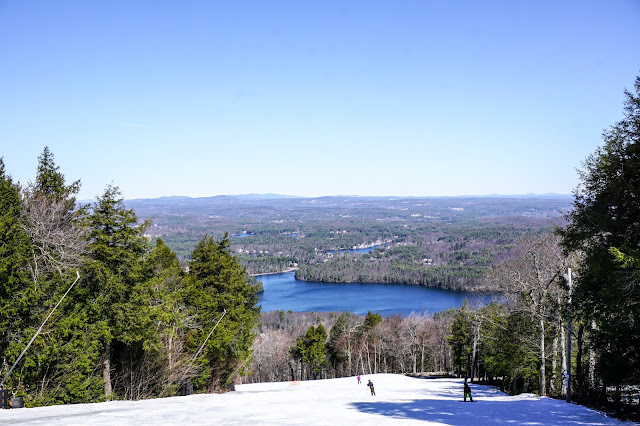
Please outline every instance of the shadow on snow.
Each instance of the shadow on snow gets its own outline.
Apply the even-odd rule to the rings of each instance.
[[[602,421],[593,422],[593,411],[585,407],[566,403],[562,401],[535,397],[528,399],[507,396],[496,389],[489,388],[485,390],[473,389],[474,403],[464,403],[462,392],[443,391],[429,394],[425,399],[417,399],[399,402],[358,402],[350,404],[356,409],[365,413],[389,417],[394,419],[417,420],[441,423],[454,426],[501,424],[556,425],[606,425],[616,421],[602,414]]]

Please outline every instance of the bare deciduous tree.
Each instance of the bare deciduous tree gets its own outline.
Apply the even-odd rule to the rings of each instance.
[[[568,259],[564,256],[560,244],[560,238],[552,232],[525,238],[516,248],[515,258],[503,262],[496,267],[491,277],[510,300],[510,305],[513,309],[520,310],[531,319],[537,329],[537,340],[531,343],[536,349],[540,364],[540,394],[544,396],[547,390],[546,377],[546,365],[548,356],[547,343],[548,328],[559,323],[561,316],[561,308],[558,304],[563,302],[566,290],[562,280],[562,274],[568,266]]]
[[[55,272],[62,276],[64,271],[77,268],[82,263],[82,257],[86,251],[87,241],[85,237],[86,230],[77,223],[75,212],[69,208],[69,200],[43,196],[38,194],[33,189],[29,188],[25,192],[23,197],[25,220],[24,230],[29,236],[33,244],[32,262],[29,266],[33,281],[37,285],[39,277],[43,274]]]

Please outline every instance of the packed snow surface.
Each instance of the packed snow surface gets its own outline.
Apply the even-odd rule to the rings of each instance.
[[[509,396],[490,386],[471,385],[474,403],[462,402],[463,392],[462,379],[421,379],[392,374],[363,375],[360,386],[355,377],[325,380],[236,385],[236,391],[223,394],[204,394],[139,401],[116,401],[101,403],[4,410],[0,410],[0,424],[33,425],[109,425],[180,424],[184,425],[217,424],[295,424],[316,425],[369,424],[476,425],[498,424],[529,425],[617,425],[626,423],[608,417],[601,413],[581,406],[530,394]],[[369,379],[374,383],[376,396],[372,396],[366,384]]]

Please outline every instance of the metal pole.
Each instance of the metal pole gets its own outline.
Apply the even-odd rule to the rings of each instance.
[[[195,360],[198,356],[204,347],[204,346],[216,328],[219,323],[225,315],[226,313],[226,308],[225,310],[224,308],[223,313],[215,325],[212,329],[209,334],[200,347],[197,352],[192,359],[189,365],[191,365]]]
[[[183,381],[188,371],[188,368],[191,366],[203,349],[206,343],[211,336],[218,325],[226,313],[226,309],[224,309],[222,314],[198,350],[185,369],[179,381],[179,383]],[[171,386],[171,382],[162,389],[161,394]]]
[[[0,389],[6,380],[17,364],[26,352],[37,336],[40,332],[47,321],[62,301],[73,287],[79,278],[79,273],[80,272],[76,271],[77,277],[63,296],[58,302],[48,315],[25,348],[11,367],[0,383]]]
[[[567,316],[567,329],[566,368],[566,402],[571,403],[571,328],[572,324],[571,309],[572,283],[572,275],[571,268],[568,268],[567,278],[568,284],[568,293]]]

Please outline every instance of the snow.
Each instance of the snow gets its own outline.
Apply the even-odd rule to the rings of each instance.
[[[392,374],[362,375],[362,384],[358,385],[355,377],[325,380],[236,385],[236,391],[223,394],[204,394],[139,401],[116,401],[101,403],[4,410],[0,410],[0,424],[43,425],[94,425],[169,424],[195,425],[210,424],[279,424],[332,425],[363,423],[372,424],[477,425],[511,424],[518,425],[610,425],[628,424],[581,406],[530,394],[509,396],[490,386],[471,385],[475,403],[462,403],[462,379],[421,379]],[[369,379],[374,383],[377,396],[371,396],[366,383]]]

